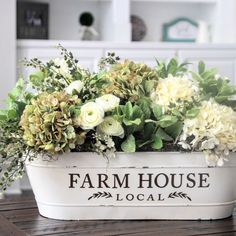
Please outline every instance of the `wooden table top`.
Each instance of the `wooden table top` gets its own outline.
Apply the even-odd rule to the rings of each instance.
[[[165,220],[139,221],[123,221],[119,220],[99,221],[63,221],[48,219],[39,215],[34,197],[32,192],[25,192],[21,195],[9,195],[0,200],[0,236],[8,236],[43,235],[57,235],[61,236],[90,235],[94,236],[117,235],[139,236],[144,235],[167,236],[165,235],[178,236],[183,236],[188,235],[201,236],[205,235],[220,236],[224,235],[227,236],[236,235],[236,212],[233,217],[221,220],[209,221],[169,221]]]

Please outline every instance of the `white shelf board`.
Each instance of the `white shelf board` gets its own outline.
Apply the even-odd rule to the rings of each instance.
[[[162,49],[194,49],[192,50],[205,49],[213,50],[220,49],[218,50],[227,49],[236,49],[236,44],[232,43],[227,44],[219,43],[187,43],[157,42],[125,42],[127,43],[122,42],[100,41],[86,41],[64,40],[29,40],[31,39],[26,40],[18,39],[17,44],[18,49],[30,48],[53,48],[60,43],[63,47],[70,48],[103,49],[111,48],[116,49],[122,48],[123,49],[153,49],[157,48]]]
[[[146,3],[150,2],[155,3],[155,2],[158,3],[188,3],[190,4],[195,3],[216,4],[218,3],[218,0],[131,0],[131,2],[135,2]]]
[[[112,2],[112,0],[78,0],[81,2]]]

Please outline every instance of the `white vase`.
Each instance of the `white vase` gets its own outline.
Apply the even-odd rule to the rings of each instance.
[[[130,154],[118,153],[116,159],[108,160],[101,156],[91,153],[71,153],[62,155],[55,157],[56,161],[46,161],[39,158],[26,166],[28,175],[35,195],[40,214],[53,219],[72,220],[111,219],[186,219],[190,220],[201,219],[217,219],[229,217],[232,214],[236,197],[236,184],[235,180],[236,174],[236,157],[233,153],[223,167],[208,168],[203,153],[148,152]]]

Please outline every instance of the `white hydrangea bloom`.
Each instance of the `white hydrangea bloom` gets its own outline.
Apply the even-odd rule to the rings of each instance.
[[[209,163],[214,163],[218,165],[222,165],[223,161],[230,151],[236,151],[236,112],[232,108],[216,103],[213,99],[208,101],[203,101],[200,107],[200,111],[197,117],[193,119],[185,119],[184,123],[183,132],[180,137],[180,141],[179,143],[183,148],[188,149],[197,149],[201,151],[207,150],[208,151],[206,156]],[[192,137],[189,144],[188,138]]]
[[[167,78],[163,79],[160,79],[157,86],[151,95],[151,98],[153,102],[159,105],[164,107],[167,110],[171,103],[172,104],[180,105],[184,102],[188,101],[189,102],[193,101],[193,97],[194,98],[196,99],[199,95],[199,89],[198,82],[191,78],[190,75],[185,75],[181,77],[177,76],[177,78],[170,74]]]

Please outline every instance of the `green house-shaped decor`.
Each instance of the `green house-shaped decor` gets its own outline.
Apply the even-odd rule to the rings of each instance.
[[[178,18],[168,23],[165,23],[163,26],[163,41],[170,42],[195,42],[197,37],[198,31],[198,23],[190,19],[183,17],[179,18]]]

